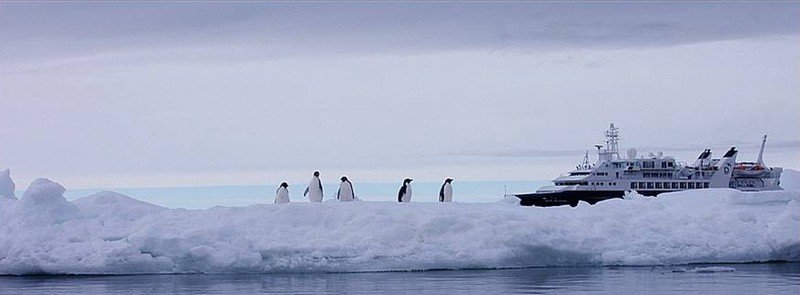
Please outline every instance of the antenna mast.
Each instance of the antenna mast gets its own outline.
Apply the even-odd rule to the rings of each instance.
[[[619,152],[618,148],[619,136],[619,128],[615,127],[614,123],[611,123],[609,129],[605,132],[606,138],[606,153],[610,155],[612,159],[619,159]]]

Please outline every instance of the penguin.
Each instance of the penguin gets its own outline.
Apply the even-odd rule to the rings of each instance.
[[[411,184],[410,184],[413,180],[409,178],[406,178],[403,183],[398,193],[398,202],[404,203],[411,202],[412,193]]]
[[[346,202],[352,201],[356,199],[354,194],[354,190],[352,184],[346,176],[342,176],[340,186],[337,192],[337,198],[339,201]]]
[[[323,190],[320,178],[319,177],[319,171],[315,171],[311,180],[309,184],[304,193],[304,196],[308,196],[310,202],[314,203],[318,203],[322,202],[323,198]]]
[[[447,178],[441,187],[439,194],[439,201],[442,202],[452,202],[452,196],[453,194],[451,182],[454,180],[450,178]]]
[[[286,182],[282,182],[276,192],[276,195],[274,203],[277,204],[283,204],[288,203],[290,202],[289,197],[288,185]]]

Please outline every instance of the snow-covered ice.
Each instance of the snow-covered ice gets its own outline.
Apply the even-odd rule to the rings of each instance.
[[[335,202],[250,205],[246,207],[217,207],[205,210],[168,209],[112,192],[102,192],[70,202],[63,197],[64,187],[49,180],[40,179],[33,182],[21,198],[0,198],[0,274],[71,274],[303,272],[340,271],[372,271],[588,265],[662,265],[708,262],[745,262],[779,260],[800,261],[800,191],[782,191],[749,193],[726,189],[687,191],[667,194],[654,198],[632,195],[627,198],[601,202],[593,206],[583,203],[576,207],[520,207],[511,199],[492,203],[455,203]]]
[[[784,169],[781,175],[780,182],[780,186],[786,190],[800,191],[800,171],[788,169]]]

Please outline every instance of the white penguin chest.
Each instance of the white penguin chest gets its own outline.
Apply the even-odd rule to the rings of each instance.
[[[308,186],[308,192],[312,197],[321,196],[322,194],[321,186],[321,182],[320,179],[315,177],[310,182]]]
[[[279,204],[288,203],[289,201],[289,196],[288,189],[282,187],[277,190],[276,196],[275,203]]]
[[[320,188],[321,186],[321,182],[317,177],[313,178],[309,184],[309,192],[312,193],[319,193],[321,192]]]
[[[345,182],[344,182],[340,185],[339,196],[340,200],[347,201],[353,200],[354,196],[352,188],[350,184]]]
[[[402,197],[402,202],[410,202],[411,200],[412,192],[412,188],[410,184],[407,184],[405,187],[405,191]]]

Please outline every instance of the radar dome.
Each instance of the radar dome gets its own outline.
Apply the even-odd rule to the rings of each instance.
[[[634,148],[629,148],[627,151],[627,155],[629,159],[635,159],[637,155],[637,150]]]

